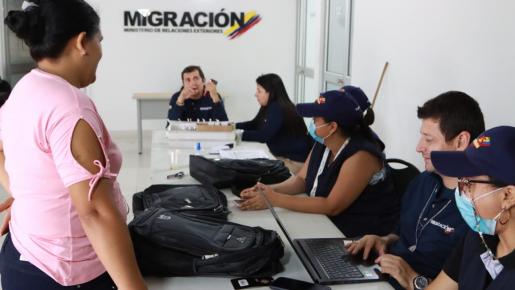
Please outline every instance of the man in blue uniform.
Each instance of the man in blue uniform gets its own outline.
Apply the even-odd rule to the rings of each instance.
[[[209,120],[227,121],[228,119],[221,97],[217,91],[216,81],[210,79],[206,82],[204,74],[199,66],[188,66],[183,70],[181,74],[183,86],[179,92],[177,92],[171,97],[168,115],[168,120],[180,120],[184,121],[191,120],[195,121],[200,120],[210,121]]]
[[[362,253],[364,259],[368,258],[372,251],[376,252],[379,256],[375,261],[380,264],[382,272],[391,275],[390,283],[397,289],[424,289],[431,280],[435,278],[443,266],[447,257],[455,246],[467,232],[468,227],[461,217],[454,198],[454,192],[457,185],[457,179],[444,176],[435,171],[430,158],[430,154],[433,150],[462,151],[466,149],[470,142],[484,130],[484,124],[483,115],[477,102],[469,96],[461,92],[451,91],[440,95],[426,102],[423,106],[418,108],[418,118],[422,120],[420,132],[421,136],[416,149],[423,157],[425,165],[425,170],[411,182],[403,196],[399,224],[395,232],[385,236],[367,235],[348,246],[348,250],[354,254]]]

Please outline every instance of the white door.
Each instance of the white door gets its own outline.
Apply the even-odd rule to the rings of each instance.
[[[20,78],[31,70],[36,65],[30,55],[29,49],[25,43],[16,36],[2,21],[3,29],[0,33],[2,33],[3,45],[2,62],[5,64],[2,70],[6,75],[1,77],[7,80],[13,87]],[[23,2],[22,0],[3,0],[3,4],[2,8],[3,12],[3,18],[4,20],[9,10],[20,10]]]
[[[326,0],[326,28],[324,46],[324,65],[322,81],[322,87],[324,91],[338,89],[345,85],[350,84],[350,64],[351,30],[352,0]]]
[[[324,1],[304,0],[298,0],[297,25],[296,77],[294,99],[297,102],[309,102],[314,100],[318,95],[320,91],[319,82],[320,84],[320,71],[321,45],[321,36],[323,31],[323,27],[320,20],[323,15],[323,11]]]

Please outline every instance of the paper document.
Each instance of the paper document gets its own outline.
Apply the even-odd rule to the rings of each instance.
[[[231,159],[245,159],[264,158],[270,158],[270,157],[267,153],[262,150],[219,150],[220,158]]]

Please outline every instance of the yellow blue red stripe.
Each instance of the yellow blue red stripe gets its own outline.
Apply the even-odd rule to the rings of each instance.
[[[240,36],[257,24],[261,21],[261,17],[254,11],[250,11],[246,13],[245,14],[244,18],[244,22],[242,25],[236,24],[227,29],[224,33],[229,39],[234,39]]]

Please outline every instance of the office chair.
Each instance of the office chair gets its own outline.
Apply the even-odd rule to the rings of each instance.
[[[410,163],[400,159],[392,158],[390,159],[386,159],[387,166],[388,166],[393,178],[394,182],[395,190],[400,198],[401,198],[412,179],[416,177],[420,172],[417,167]],[[400,164],[404,166],[400,168],[395,168],[392,166],[390,166],[394,164]]]

